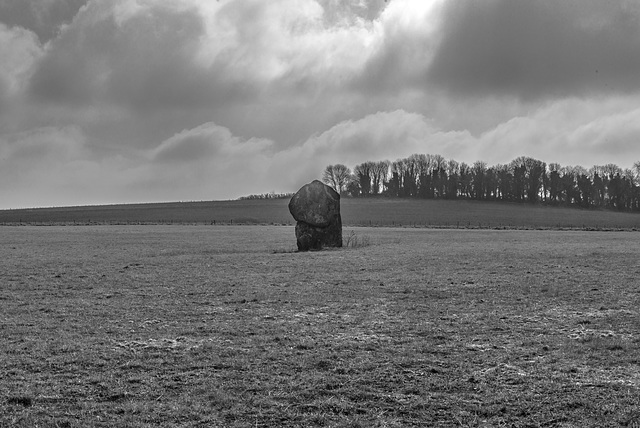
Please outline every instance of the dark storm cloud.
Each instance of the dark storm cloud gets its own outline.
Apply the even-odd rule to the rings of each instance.
[[[123,1],[118,3],[93,1],[78,13],[73,23],[48,45],[29,82],[28,91],[33,99],[59,105],[77,107],[100,104],[108,104],[131,109],[148,114],[156,110],[169,111],[178,109],[221,108],[228,109],[235,104],[253,100],[285,73],[290,66],[296,72],[294,61],[287,56],[300,50],[308,57],[313,57],[309,50],[295,45],[297,39],[288,34],[297,25],[304,28],[311,19],[291,13],[291,25],[280,22],[278,8],[267,2],[233,2],[199,3],[195,0],[176,3],[153,1],[145,2]]]
[[[156,1],[123,1],[116,2],[91,1],[58,37],[47,45],[41,58],[34,67],[27,85],[30,100],[63,110],[109,108],[109,115],[103,116],[93,129],[106,129],[100,136],[105,140],[155,144],[176,132],[212,120],[241,134],[271,138],[289,144],[303,139],[313,132],[320,132],[335,123],[334,114],[324,103],[339,105],[329,92],[357,71],[367,56],[366,39],[375,37],[372,23],[359,21],[360,15],[352,22],[343,23],[337,16],[352,16],[349,10],[356,9],[365,17],[374,16],[382,10],[380,4],[354,1],[348,4],[334,0],[327,0],[329,10],[338,23],[333,27],[325,28],[322,6],[311,0],[200,2],[194,0],[175,3]],[[313,102],[317,103],[316,113],[310,116],[306,107]],[[279,121],[283,117],[292,118],[293,125],[283,126]]]
[[[104,4],[93,3],[78,16],[76,24],[53,42],[38,65],[30,83],[30,93],[37,99],[61,104],[80,105],[100,101],[110,101],[140,109],[147,109],[159,106],[167,108],[198,104],[207,93],[208,83],[204,71],[194,66],[193,58],[204,30],[202,19],[194,9],[179,10],[161,7],[148,8],[148,13],[136,14],[119,23],[113,13],[104,13]]]
[[[11,27],[15,26],[19,26],[30,30],[37,34],[42,43],[48,41],[56,36],[61,25],[69,23],[73,18],[81,7],[85,5],[89,0],[2,0],[0,3],[0,21]]]
[[[429,81],[454,93],[478,95],[506,94],[515,95],[523,99],[585,95],[592,93],[638,91],[640,86],[640,8],[637,2],[621,0],[602,1],[596,0],[542,0],[538,1],[522,0],[451,0],[446,6],[443,22],[442,39],[428,72]]]

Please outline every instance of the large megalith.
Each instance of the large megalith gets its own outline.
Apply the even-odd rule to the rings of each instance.
[[[340,195],[332,188],[319,181],[315,180],[301,188],[292,198],[289,203],[289,211],[297,222],[295,229],[298,251],[319,250],[326,247],[342,247],[342,227],[340,211]]]

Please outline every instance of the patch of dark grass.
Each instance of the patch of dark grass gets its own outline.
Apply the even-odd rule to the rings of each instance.
[[[290,247],[292,248],[277,248],[272,250],[272,253],[275,254],[290,254],[298,252],[297,248]]]
[[[13,405],[25,407],[31,407],[33,404],[33,400],[31,397],[27,396],[10,396],[12,397],[8,397],[6,401],[8,405]]]

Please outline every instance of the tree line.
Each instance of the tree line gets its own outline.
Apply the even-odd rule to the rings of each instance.
[[[509,163],[489,166],[484,162],[477,161],[471,165],[453,160],[448,160],[439,155],[416,154],[394,161],[368,161],[354,167],[353,171],[343,164],[329,165],[324,170],[322,180],[342,195],[356,197],[386,196],[391,197],[407,197],[431,199],[464,199],[490,201],[501,201],[611,209],[623,211],[640,211],[640,162],[636,162],[631,169],[623,169],[614,164],[594,166],[588,170],[581,166],[562,166],[557,163],[546,163],[530,157],[520,156]]]
[[[279,193],[271,192],[269,193],[257,194],[253,194],[245,196],[242,196],[237,199],[241,200],[254,200],[277,199],[287,199],[292,197],[295,193]]]

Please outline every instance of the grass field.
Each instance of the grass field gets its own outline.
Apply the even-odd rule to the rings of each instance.
[[[354,232],[367,246],[297,254],[292,226],[148,226],[102,226],[0,227],[0,427],[288,427],[325,426],[348,427],[472,426],[549,427],[637,427],[640,422],[640,248],[636,232],[597,232],[530,230],[450,230],[419,228],[345,228],[345,237]]]
[[[343,224],[350,226],[417,226],[424,227],[542,229],[640,229],[640,214],[570,208],[493,202],[428,200],[382,198],[342,198],[341,205]],[[288,210],[288,199],[253,200],[100,206],[10,210],[0,210],[0,224],[24,224],[39,225],[62,224],[259,224],[293,225],[294,221]]]

